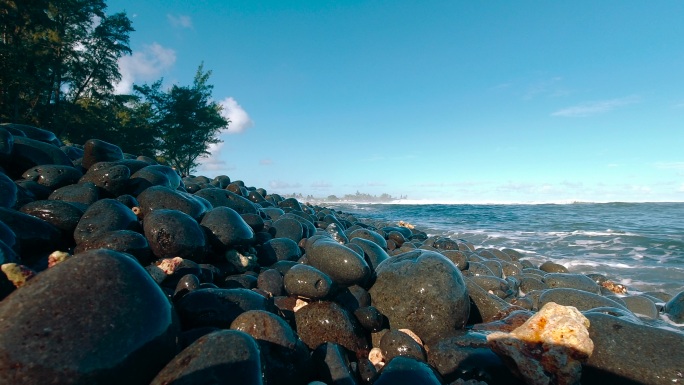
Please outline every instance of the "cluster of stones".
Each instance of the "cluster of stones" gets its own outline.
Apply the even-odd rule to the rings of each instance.
[[[672,323],[684,323],[684,293],[615,294],[605,276],[572,274],[552,261],[535,267],[515,250],[478,249],[465,240],[431,237],[410,225],[383,223],[281,197],[226,177],[180,177],[174,170],[145,157],[135,157],[106,142],[93,139],[81,146],[63,144],[51,132],[29,126],[1,125],[0,130],[0,310],[0,383],[25,384],[407,384],[626,383],[667,384],[684,382],[684,332]]]

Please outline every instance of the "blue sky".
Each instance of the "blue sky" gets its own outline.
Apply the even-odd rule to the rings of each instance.
[[[404,195],[410,199],[445,202],[684,201],[684,1],[600,1],[547,2],[543,1],[331,1],[225,1],[108,0],[109,12],[127,11],[136,30],[131,36],[133,55],[122,59],[120,93],[129,90],[132,83],[151,82],[163,77],[166,83],[190,84],[200,62],[213,72],[214,96],[233,123],[196,174],[212,176],[224,174],[270,192],[311,194],[320,197],[353,193]]]

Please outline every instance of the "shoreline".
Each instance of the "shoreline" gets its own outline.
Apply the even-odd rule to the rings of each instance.
[[[0,128],[12,141],[1,160],[0,250],[3,256],[0,311],[0,383],[37,384],[51,380],[63,383],[100,383],[165,384],[200,383],[216,376],[226,383],[271,384],[359,383],[498,384],[534,383],[536,376],[557,382],[607,383],[628,381],[658,385],[680,380],[684,352],[667,348],[684,342],[684,328],[664,321],[684,322],[684,293],[651,292],[625,296],[621,286],[600,275],[575,274],[551,260],[536,265],[515,249],[500,247],[477,248],[467,240],[430,235],[410,224],[376,220],[278,195],[231,180],[228,176],[180,178],[171,168],[125,154],[121,149],[103,141],[89,141],[84,147],[64,146],[47,131],[33,131],[30,139]],[[540,327],[539,313],[562,321],[547,328],[549,339],[529,340],[520,329]],[[571,318],[582,335],[582,346],[567,346],[561,332]],[[569,361],[572,371],[545,366],[550,358]],[[534,350],[541,342],[545,352]]]

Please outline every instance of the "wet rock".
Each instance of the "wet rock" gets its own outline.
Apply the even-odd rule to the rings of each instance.
[[[402,385],[406,384],[437,385],[442,384],[440,377],[428,364],[408,357],[401,356],[397,356],[386,365],[373,385]]]
[[[326,342],[333,342],[341,345],[353,352],[357,353],[367,351],[369,347],[365,336],[363,330],[354,317],[336,303],[324,301],[322,302],[313,302],[307,305],[295,312],[296,330],[302,340],[311,350]]]
[[[414,338],[399,330],[390,330],[381,337],[380,346],[385,362],[390,362],[394,357],[401,356],[410,357],[423,362],[426,362],[426,353],[422,345],[417,342]]]
[[[569,272],[567,268],[566,267],[551,261],[547,261],[540,265],[538,269],[544,271],[542,272],[551,273],[567,273]]]
[[[605,297],[595,294],[580,290],[565,288],[557,288],[555,289],[547,289],[539,298],[539,306],[541,307],[550,302],[554,302],[560,305],[569,306],[573,306],[582,311],[588,310],[592,308],[603,307],[615,307],[627,310],[625,307],[617,302]]]
[[[246,214],[250,213],[257,214],[257,210],[255,206],[252,202],[245,198],[227,190],[224,190],[212,188],[213,189],[203,189],[194,194],[208,200],[214,208],[223,206],[231,208],[240,214]]]
[[[12,208],[17,200],[17,186],[7,175],[0,171],[0,207],[5,208]]]
[[[445,256],[453,262],[458,268],[458,269],[462,271],[468,269],[469,263],[467,259],[467,255],[463,252],[458,250],[447,250],[439,252]]]
[[[153,186],[162,186],[167,187],[173,190],[178,189],[181,184],[181,179],[177,172],[172,167],[161,165],[151,165],[142,168],[132,174],[130,178],[131,194],[136,196],[143,192],[146,189]]]
[[[18,179],[24,171],[36,166],[51,164],[69,166],[73,166],[71,160],[57,146],[32,139],[15,135],[11,155],[4,163],[6,167],[5,169],[9,176],[14,179]]]
[[[261,289],[268,293],[272,296],[279,296],[283,294],[284,288],[284,280],[283,275],[278,270],[274,269],[265,269],[261,271],[257,279],[257,288]]]
[[[216,289],[211,288],[194,290],[185,295],[175,304],[184,330],[200,327],[207,327],[230,328],[231,323],[242,313],[249,310],[272,310],[271,306],[266,298],[248,289]]]
[[[452,383],[458,379],[470,381],[484,381],[490,385],[503,385],[522,384],[522,380],[517,382],[499,356],[494,353],[487,345],[486,336],[480,333],[470,332],[463,332],[454,336],[443,339],[436,344],[429,346],[428,362],[444,379],[445,383]]]
[[[469,277],[465,277],[465,282],[467,287],[467,291],[471,304],[469,314],[468,324],[473,324],[483,322],[490,322],[496,319],[500,314],[508,309],[511,305],[506,302],[497,296],[488,292],[473,281]]]
[[[469,317],[470,304],[467,289],[461,273],[453,263],[441,254],[435,252],[418,250],[393,257],[381,263],[376,270],[377,276],[376,281],[369,291],[371,295],[373,305],[389,319],[390,327],[396,329],[406,328],[412,330],[425,342],[429,344],[453,331],[464,327]]]
[[[352,312],[356,311],[358,308],[363,307],[371,306],[371,301],[370,294],[362,286],[355,285],[340,289],[334,300],[348,310]]]
[[[221,330],[203,336],[189,346],[180,353],[159,372],[150,385],[193,385],[197,384],[254,385],[259,385],[263,384],[262,377],[260,352],[256,341],[249,334],[235,330]]]
[[[364,254],[370,268],[374,271],[380,263],[381,263],[385,260],[390,258],[386,251],[376,243],[367,239],[360,237],[356,237],[351,240],[351,243],[360,246]]]
[[[182,211],[198,221],[207,211],[211,209],[208,202],[205,204],[193,195],[182,191],[174,190],[164,186],[152,186],[138,195],[137,199],[139,203],[140,211],[139,217],[143,218],[152,211],[160,209],[168,209]]]
[[[360,238],[368,240],[376,244],[386,251],[387,247],[387,243],[383,236],[374,231],[367,229],[358,229],[351,232],[348,236],[350,241],[356,238]]]
[[[173,300],[177,301],[185,295],[190,292],[199,289],[201,284],[199,279],[196,275],[192,274],[186,274],[179,280],[176,286],[173,296]]]
[[[564,306],[550,302],[521,326],[510,333],[496,332],[487,336],[488,345],[498,354],[503,357],[506,363],[516,375],[522,378],[529,384],[574,384],[579,383],[582,372],[582,365],[591,355],[594,349],[594,345],[588,333],[589,320],[585,317],[574,307]]]
[[[121,203],[113,199],[101,199],[88,207],[78,223],[74,232],[74,239],[78,245],[100,234],[117,230],[130,230],[137,231],[140,227],[137,218],[133,212]]]
[[[287,238],[275,238],[267,241],[257,248],[257,255],[260,266],[270,266],[278,261],[297,261],[302,255],[301,250],[296,242]]]
[[[623,297],[622,299],[628,309],[632,312],[640,315],[650,319],[657,319],[659,315],[659,312],[654,302],[650,299],[644,296],[640,296],[631,296]]]
[[[97,186],[91,182],[85,182],[85,183],[66,186],[60,188],[51,193],[48,199],[53,200],[59,200],[63,201],[83,204],[88,206],[98,201],[100,195]]]
[[[474,276],[468,278],[488,292],[497,296],[500,298],[506,298],[514,295],[513,291],[509,284],[509,282],[503,279],[493,276]]]
[[[110,197],[115,197],[128,192],[129,186],[130,171],[126,166],[120,165],[111,165],[102,163],[94,164],[79,181],[79,183],[92,183],[97,186],[101,193]]]
[[[179,257],[199,262],[203,260],[206,250],[206,239],[203,231],[197,222],[187,214],[174,210],[159,209],[153,211],[146,216],[143,225],[144,233],[147,240],[154,255],[159,258]]]
[[[323,238],[306,247],[306,252],[309,264],[326,274],[337,284],[341,286],[350,286],[356,284],[362,285],[367,282],[371,275],[370,268],[364,259],[360,255],[348,248],[335,242],[329,238]]]
[[[4,222],[12,231],[21,251],[21,259],[24,264],[31,265],[55,250],[60,249],[63,245],[61,233],[57,228],[42,219],[10,209],[0,208],[0,222]]]
[[[682,291],[669,300],[665,305],[663,311],[673,322],[680,324],[684,324],[684,291]]]
[[[237,246],[245,246],[253,244],[255,238],[254,231],[235,210],[227,207],[216,207],[205,214],[200,224],[204,228],[208,230],[209,240],[216,250],[221,251]]]
[[[153,256],[147,239],[141,234],[137,232],[129,230],[116,230],[99,233],[79,244],[74,250],[75,255],[89,250],[100,249],[108,249],[126,253],[134,257],[140,264],[144,266],[152,262]]]
[[[244,273],[242,274],[236,274],[227,276],[223,282],[222,287],[227,289],[234,288],[238,288],[253,289],[257,287],[257,276],[251,275],[253,274]]]
[[[351,385],[355,385],[359,383],[350,368],[350,364],[345,349],[341,345],[334,343],[323,343],[315,349],[312,355],[312,359],[318,372],[318,376],[324,381],[319,384]],[[308,384],[310,385],[314,384],[318,385],[318,381]]]
[[[8,158],[11,154],[13,149],[14,142],[14,138],[12,134],[1,125],[0,126],[0,160]]]
[[[586,291],[591,293],[600,294],[600,290],[598,284],[593,280],[585,275],[581,274],[559,273],[549,273],[544,276],[543,281],[545,283],[551,288],[568,288]]]
[[[584,314],[590,322],[589,334],[595,345],[593,353],[585,365],[582,374],[582,384],[588,385],[612,383],[647,384],[662,385],[682,382],[682,364],[684,360],[684,350],[675,347],[684,346],[684,334],[669,330],[636,324],[610,315],[588,312]]]
[[[15,181],[18,191],[21,190],[25,191],[33,200],[42,200],[48,198],[52,191],[51,189],[32,180],[19,179]],[[19,207],[26,203],[24,202],[20,203],[18,198]]]
[[[354,315],[359,322],[367,331],[372,332],[377,332],[381,330],[385,327],[386,321],[384,316],[373,306],[365,306],[363,307],[359,307],[354,311]]]
[[[20,131],[22,135],[35,140],[51,144],[55,146],[62,146],[62,142],[57,138],[53,132],[40,128],[28,125],[23,124],[9,123],[3,123],[0,127],[5,129],[14,132]]]
[[[299,220],[289,217],[284,217],[284,216],[273,222],[272,226],[270,227],[269,231],[273,236],[275,238],[285,238],[293,240],[294,242],[298,242],[302,239],[304,235],[304,231],[302,225]]]
[[[16,384],[45,384],[49,383],[70,384],[148,384],[157,372],[176,354],[177,322],[171,305],[159,288],[137,262],[125,255],[110,250],[95,250],[69,259],[42,273],[0,303],[0,353],[3,358],[0,362],[0,382]]]
[[[333,289],[333,281],[326,274],[311,266],[301,264],[297,264],[287,271],[284,277],[284,287],[288,294],[293,296],[302,297],[315,300],[325,298],[330,295]]]
[[[478,276],[495,276],[491,269],[481,262],[473,261],[469,259],[467,271],[467,275]]]
[[[70,239],[73,239],[73,234],[84,212],[84,206],[79,207],[79,205],[57,200],[41,200],[28,203],[19,209],[19,211],[43,220],[51,224],[61,231],[66,236]]]
[[[526,293],[531,292],[537,290],[544,290],[549,288],[547,284],[543,283],[539,278],[539,276],[522,276],[519,288],[522,293],[520,294],[523,295]]]
[[[123,152],[118,146],[98,139],[89,139],[84,145],[84,151],[82,165],[84,169],[88,170],[93,165],[99,162],[108,161],[117,161],[123,159]]]
[[[26,170],[22,175],[23,179],[34,181],[52,190],[68,185],[76,183],[82,177],[82,173],[73,167],[62,165],[40,165]]]
[[[263,231],[265,227],[265,223],[262,217],[259,214],[250,213],[246,214],[242,214],[240,215],[245,222],[255,233]]]

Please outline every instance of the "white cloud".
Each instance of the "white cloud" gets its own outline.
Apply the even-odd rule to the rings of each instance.
[[[178,28],[184,28],[191,29],[193,26],[191,17],[187,15],[180,15],[167,14],[167,19],[172,26]]]
[[[135,82],[156,80],[160,75],[173,66],[176,60],[176,52],[172,49],[164,47],[157,43],[144,46],[142,50],[134,52],[132,55],[121,57],[118,62],[120,72],[122,77],[120,82],[115,86],[115,93],[120,94],[125,94],[130,93]]]
[[[315,189],[328,189],[333,186],[332,185],[331,183],[323,181],[319,181],[311,184],[311,187]]]
[[[658,163],[654,163],[654,167],[660,169],[669,169],[680,170],[684,170],[684,162],[656,162]]]
[[[556,84],[562,81],[562,77],[552,77],[554,78],[546,79],[542,80],[530,85],[527,89],[523,96],[524,100],[528,100],[540,95],[552,94],[554,95],[559,91],[555,91]]]
[[[553,112],[550,116],[571,117],[585,117],[607,112],[627,105],[638,103],[641,100],[635,96],[628,96],[628,97],[597,101],[584,103],[569,107]]]
[[[251,119],[248,114],[243,108],[233,97],[228,97],[219,102],[219,103],[223,108],[221,115],[230,121],[229,128],[223,132],[230,134],[234,134],[241,133],[255,124]]]
[[[262,166],[269,166],[273,165],[273,161],[270,159],[262,159],[259,161],[259,165]]]

